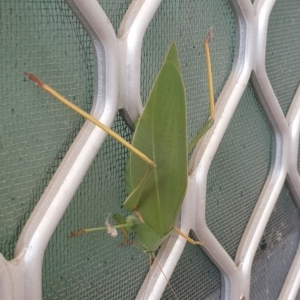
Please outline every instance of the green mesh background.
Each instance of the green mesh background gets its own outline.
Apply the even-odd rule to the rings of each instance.
[[[202,43],[206,36],[210,28],[213,32],[213,38],[210,45],[214,82],[214,86],[215,98],[217,99],[229,75],[231,68],[233,59],[235,43],[235,28],[234,19],[227,1],[220,0],[213,3],[209,0],[203,1],[178,1],[168,0],[162,2],[153,19],[145,35],[142,53],[142,98],[145,103],[153,82],[160,67],[171,41],[175,40],[177,44],[178,48],[182,72],[186,90],[188,118],[188,127],[189,141],[193,138],[204,125],[209,115],[206,69],[205,57]]]
[[[226,132],[213,161],[209,172],[207,190],[206,218],[208,226],[212,232],[231,257],[234,259],[238,245],[264,184],[269,171],[272,147],[272,141],[270,129],[260,107],[250,86],[248,86],[245,91]]]
[[[187,244],[171,278],[170,283],[176,289],[176,293],[179,299],[220,299],[221,295],[220,287],[221,277],[217,268],[210,260],[201,248],[188,244]],[[167,299],[174,300],[174,295],[169,287],[167,287],[163,295],[162,299]],[[187,280],[183,280],[183,276],[189,279]]]
[[[275,2],[269,21],[266,58],[266,70],[272,86],[282,108],[284,114],[286,114],[300,81],[299,73],[300,63],[300,59],[294,59],[299,57],[300,37],[299,26],[300,28],[300,20],[299,16],[300,4],[298,0],[283,0]]]
[[[82,119],[38,89],[24,77],[23,71],[32,72],[87,111],[91,108],[93,88],[93,59],[89,38],[66,4],[61,0],[10,1],[0,0],[1,55],[0,64],[1,73],[0,88],[1,101],[0,114],[0,251],[7,259],[11,259],[19,235],[26,221],[84,122]],[[126,216],[122,203],[126,196],[123,183],[123,174],[127,151],[109,137],[97,156],[48,245],[43,264],[43,299],[134,299],[148,271],[148,257],[131,247],[119,247],[122,237],[113,240],[105,234],[95,233],[72,239],[68,238],[72,231],[85,227],[102,226],[108,215],[117,212]],[[208,106],[205,61],[202,44],[209,28],[213,27],[214,38],[211,44],[211,50],[216,100],[229,76],[232,65],[235,43],[234,19],[227,1],[185,1],[163,0],[145,35],[142,51],[142,99],[144,103],[171,41],[175,40],[178,46],[182,72],[186,88],[188,112],[188,134],[190,140],[204,124],[208,116]],[[207,191],[207,222],[210,229],[231,257],[235,255],[239,241],[269,171],[272,148],[271,131],[249,84],[221,144],[209,173]],[[267,72],[278,99],[285,114],[299,83],[297,53],[299,38],[299,19],[297,13],[298,1],[280,1],[275,6],[271,16],[267,48]],[[251,299],[263,299],[267,296],[260,276],[273,275],[283,266],[276,264],[278,259],[285,265],[283,274],[279,274],[268,287],[281,285],[292,260],[299,237],[299,214],[284,188],[258,250],[252,272]],[[181,299],[220,299],[220,273],[202,249],[187,245],[171,279],[171,283]],[[107,1],[100,3],[117,32],[120,22],[131,1]],[[112,128],[129,141],[131,133],[118,115]],[[173,295],[167,287],[162,299],[174,299]]]
[[[265,231],[256,254],[254,263],[252,269],[252,273],[250,295],[251,299],[277,299],[295,254],[298,247],[300,234],[299,229],[300,218],[298,210],[291,197],[287,188],[283,187]],[[293,1],[276,1],[270,16],[267,41],[266,64],[266,70],[272,86],[281,106],[283,113],[286,115],[295,93],[300,82],[299,73],[300,62],[298,52],[300,37],[299,29],[300,21],[299,16],[300,2],[291,0]],[[298,159],[298,171],[300,171],[299,157]],[[299,292],[296,299],[300,299]]]
[[[115,212],[127,214],[122,208],[122,203],[126,196],[123,185],[123,170],[127,151],[112,140],[108,139],[90,169],[85,179],[73,200],[50,243],[45,255],[43,285],[45,298],[50,296],[66,299],[75,297],[89,299],[133,299],[142,283],[148,271],[148,258],[137,250],[130,247],[117,247],[122,238],[117,241],[113,240],[104,234],[92,234],[73,239],[65,238],[70,232],[83,227],[101,226],[108,215]],[[145,35],[142,55],[142,98],[145,102],[150,89],[163,60],[168,46],[172,40],[176,40],[178,46],[182,70],[186,87],[188,105],[189,121],[188,125],[190,138],[202,127],[208,116],[208,108],[206,74],[204,53],[202,47],[202,42],[211,26],[213,15],[219,14],[218,22],[214,22],[214,39],[211,45],[213,67],[222,66],[215,76],[215,91],[218,96],[229,74],[233,58],[234,41],[234,21],[228,5],[223,1],[218,2],[224,11],[220,14],[220,8],[211,5],[210,1],[204,1],[199,4],[197,0],[186,3],[170,1],[164,1],[159,8]],[[191,257],[196,256],[200,251],[199,267],[205,266],[205,273],[200,268],[198,272],[204,278],[195,278],[195,282],[203,280],[206,284],[198,285],[193,284],[193,289],[189,289],[186,282],[182,281],[180,267],[174,274],[174,284],[179,295],[185,295],[188,289],[192,295],[210,295],[216,292],[219,297],[220,277],[219,272],[206,256],[197,247],[188,247],[183,255],[185,271],[190,277],[194,277],[195,265]],[[119,22],[126,9],[125,5],[102,1],[101,5],[110,18],[116,21],[119,15]],[[130,133],[120,118],[116,119],[114,129],[123,136],[130,138]],[[207,11],[209,13],[199,19],[199,12]],[[168,291],[164,297],[172,299],[174,295]],[[55,272],[48,271],[54,265]],[[118,22],[113,22],[114,26],[118,27]],[[232,38],[224,38],[225,33]],[[66,249],[62,254],[61,248]]]
[[[300,234],[299,232],[300,218],[299,211],[293,201],[286,187],[283,187],[278,200],[275,206],[266,228],[255,257],[255,261],[252,268],[252,273],[250,293],[250,299],[277,299],[298,247]]]
[[[0,216],[0,249],[6,259],[11,259],[19,234],[31,212],[50,180],[83,123],[81,118],[46,95],[25,78],[24,71],[34,73],[45,81],[52,85],[63,94],[67,95],[73,102],[87,110],[91,108],[92,94],[92,68],[93,64],[91,52],[90,42],[88,37],[64,2],[42,1],[1,1],[0,17],[1,37],[0,51],[1,55],[0,66],[1,71],[0,84],[1,105],[0,110],[0,158],[1,162],[0,175],[0,193],[1,197]]]

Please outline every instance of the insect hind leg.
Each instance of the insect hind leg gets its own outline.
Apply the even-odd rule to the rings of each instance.
[[[181,236],[187,240],[187,242],[188,242],[193,245],[203,245],[204,243],[200,241],[196,241],[191,238],[180,230],[179,228],[175,227],[174,230]]]

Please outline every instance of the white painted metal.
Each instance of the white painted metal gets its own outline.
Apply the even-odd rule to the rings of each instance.
[[[197,239],[204,242],[204,250],[220,270],[222,278],[222,299],[249,299],[251,271],[253,260],[259,243],[286,177],[300,208],[299,175],[295,167],[298,153],[300,119],[299,114],[300,93],[298,89],[286,120],[268,78],[265,67],[265,57],[268,22],[275,0],[258,0],[252,5],[250,1],[232,0],[230,2],[236,21],[236,49],[232,72],[217,101],[215,123],[213,127],[198,144],[189,164],[190,174],[187,193],[182,209],[180,222],[181,230],[186,234],[193,230]],[[255,91],[265,111],[273,131],[275,143],[272,164],[270,172],[239,245],[234,262],[209,229],[205,221],[206,189],[207,176],[210,166],[234,112],[249,81],[250,77]],[[107,17],[96,0],[65,0],[91,37],[94,49],[95,72],[93,108],[91,114],[107,125],[111,126],[118,109],[123,109],[129,125],[138,117],[142,109],[140,98],[140,74],[141,48],[144,34],[161,0],[151,0],[133,1],[122,21],[117,38]],[[15,252],[15,258],[8,262],[0,255],[1,274],[0,287],[0,299],[41,299],[41,277],[43,254],[54,231],[86,173],[90,165],[105,139],[106,134],[88,122],[86,122],[27,222],[19,239]],[[165,275],[162,275],[161,269],[154,263],[150,270],[151,278],[147,277],[136,299],[159,299],[167,285],[165,277],[170,278],[187,242],[181,237],[173,235],[160,249],[157,259]],[[300,255],[298,250],[279,299],[294,299],[298,291],[300,283],[299,267]]]

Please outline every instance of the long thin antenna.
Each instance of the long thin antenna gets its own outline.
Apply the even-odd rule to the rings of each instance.
[[[80,115],[94,124],[99,127],[119,142],[131,151],[141,159],[149,165],[154,168],[156,164],[151,160],[144,154],[136,148],[134,147],[124,139],[102,123],[80,108],[72,103],[72,102],[68,100],[61,95],[48,85],[36,77],[34,74],[25,72],[25,75],[38,86],[50,94],[55,98]]]

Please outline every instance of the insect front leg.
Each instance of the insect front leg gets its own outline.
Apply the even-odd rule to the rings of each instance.
[[[196,136],[190,143],[188,146],[188,151],[190,151],[204,135],[212,126],[214,124],[215,110],[214,98],[213,85],[212,69],[211,64],[211,60],[209,46],[209,42],[212,37],[212,33],[210,29],[209,31],[206,38],[203,43],[205,54],[206,59],[207,75],[208,93],[209,97],[209,101],[210,115],[207,121],[204,126]]]

